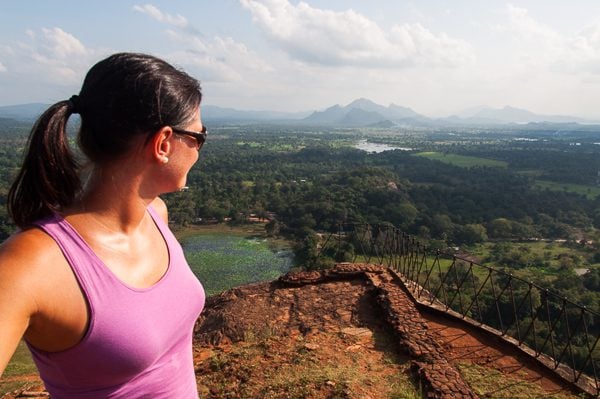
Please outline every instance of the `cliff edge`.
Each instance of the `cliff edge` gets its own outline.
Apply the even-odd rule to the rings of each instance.
[[[532,398],[547,397],[566,398],[579,397],[573,387],[518,350],[492,335],[463,322],[417,306],[405,290],[400,280],[391,270],[378,266],[362,264],[339,264],[329,271],[288,274],[276,281],[239,287],[210,298],[196,328],[197,372],[200,392],[208,398],[228,397],[303,398]]]

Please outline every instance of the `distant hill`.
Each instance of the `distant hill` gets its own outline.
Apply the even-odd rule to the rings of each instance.
[[[20,121],[32,121],[38,118],[49,106],[49,104],[39,103],[31,103],[27,104],[23,104],[7,106],[0,106],[0,118],[12,119]]]
[[[450,126],[502,125],[509,124],[563,124],[567,123],[576,125],[580,123],[591,124],[600,123],[571,116],[547,115],[539,115],[526,110],[508,106],[498,109],[482,106],[458,114],[443,118],[430,118],[416,112],[409,108],[391,104],[387,108],[364,98],[356,100],[345,106],[335,105],[323,111],[316,111],[302,121],[307,124],[341,126],[372,127],[415,126],[437,127]]]
[[[0,117],[0,138],[13,138],[18,136],[25,137],[29,134],[32,124],[32,120],[20,120],[9,118]]]
[[[486,124],[494,124],[519,123],[517,124],[546,122],[555,123],[591,123],[591,121],[581,118],[571,116],[551,115],[539,115],[527,110],[508,106],[499,109],[483,106],[470,110],[464,111],[457,116],[451,117],[454,122]],[[445,118],[445,120],[449,120],[450,118]]]
[[[302,119],[304,123],[313,124],[336,125],[345,126],[391,126],[408,118],[425,121],[429,119],[408,108],[392,104],[388,108],[364,98],[356,100],[345,106],[335,105],[323,111],[316,111],[306,118]]]
[[[242,122],[278,121],[292,121],[301,119],[307,116],[310,112],[301,112],[291,113],[271,111],[244,111],[231,108],[227,108],[211,105],[202,105],[202,118],[208,121],[211,120],[221,121]]]
[[[493,108],[485,106],[476,107],[444,118],[430,118],[416,112],[410,108],[392,104],[386,107],[365,98],[359,98],[344,106],[338,104],[321,111],[289,112],[242,110],[211,105],[202,105],[202,118],[209,123],[237,124],[242,123],[272,123],[296,125],[300,124],[348,127],[375,127],[412,126],[438,127],[449,126],[475,126],[517,124],[570,124],[575,125],[580,124],[600,124],[600,121],[593,121],[571,116],[561,115],[539,115],[524,109],[507,106],[500,108]],[[36,119],[50,104],[32,103],[9,106],[0,106],[0,118],[9,119],[25,122],[30,122]]]

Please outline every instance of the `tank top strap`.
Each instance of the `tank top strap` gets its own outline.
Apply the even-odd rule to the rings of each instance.
[[[46,218],[33,223],[51,236],[58,245],[76,277],[89,302],[93,302],[96,297],[112,289],[121,289],[123,284],[111,272],[71,224],[58,214],[54,214]],[[181,250],[173,234],[161,217],[150,205],[147,210],[164,239],[171,256],[184,256],[176,251],[172,253],[175,248]]]
[[[166,241],[169,247],[171,247],[172,242],[175,238],[168,226],[163,219],[152,206],[147,206],[147,210],[161,234]]]
[[[97,285],[105,286],[110,280],[107,271],[102,262],[76,230],[61,216],[56,213],[44,219],[33,223],[48,234],[56,242],[76,277],[80,286],[89,302],[93,302],[94,297],[99,293],[100,287]]]

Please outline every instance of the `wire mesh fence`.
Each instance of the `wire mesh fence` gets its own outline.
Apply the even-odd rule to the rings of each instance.
[[[507,271],[479,264],[472,260],[442,251],[430,251],[417,240],[391,225],[342,224],[337,231],[324,236],[319,245],[317,261],[326,257],[339,261],[382,264],[389,267],[398,273],[413,296],[421,303],[455,314],[498,334],[538,359],[568,380],[596,396],[600,397],[600,383],[598,376],[600,357],[600,315],[532,282],[523,280]]]

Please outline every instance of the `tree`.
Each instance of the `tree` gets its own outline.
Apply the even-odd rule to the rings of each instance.
[[[295,248],[295,258],[299,265],[301,265],[305,268],[310,270],[311,269],[318,268],[317,260],[319,252],[318,246],[319,242],[319,238],[316,233],[312,232],[305,231],[306,235],[301,240],[296,243]]]
[[[597,292],[600,292],[600,269],[593,269],[583,275],[582,279],[584,286],[590,290]]]
[[[194,222],[196,215],[196,208],[193,193],[186,191],[179,191],[181,192],[172,193],[164,197],[169,209],[169,221],[177,225],[184,226],[188,225]]]
[[[489,226],[488,230],[490,235],[495,238],[508,238],[512,237],[512,222],[505,218],[499,218],[492,220]]]
[[[434,237],[443,238],[451,235],[453,228],[453,224],[449,216],[444,214],[436,214],[432,219],[431,231]]]
[[[455,241],[458,245],[463,244],[470,245],[487,241],[488,237],[486,228],[480,224],[468,224],[468,225],[456,228],[456,232]]]
[[[265,230],[269,236],[278,236],[281,230],[281,226],[280,222],[275,219],[274,219],[270,221],[265,225]]]

